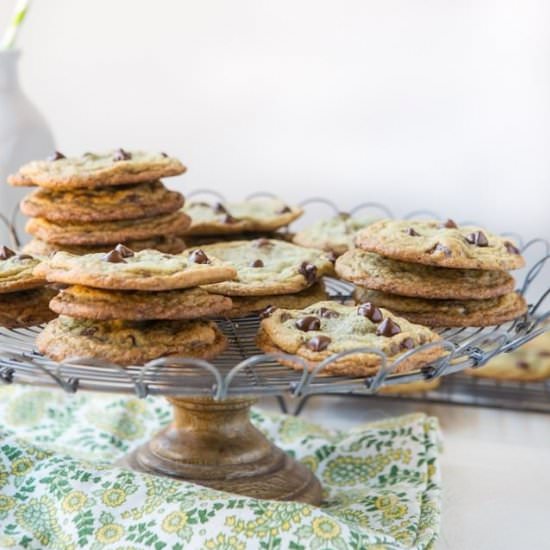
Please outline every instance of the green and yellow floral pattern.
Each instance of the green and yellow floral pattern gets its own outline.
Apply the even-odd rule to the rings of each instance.
[[[197,549],[226,550],[343,550],[347,549],[384,550],[431,549],[438,531],[440,512],[440,477],[438,465],[439,434],[436,419],[413,415],[369,425],[347,432],[332,432],[292,417],[253,412],[253,422],[269,437],[313,470],[323,483],[327,500],[318,508],[303,504],[262,501],[218,492],[189,484],[112,468],[111,463],[147,439],[170,420],[170,406],[163,400],[89,394],[65,395],[57,390],[48,391],[17,387],[0,387],[0,548],[71,550],[76,549],[190,550]]]

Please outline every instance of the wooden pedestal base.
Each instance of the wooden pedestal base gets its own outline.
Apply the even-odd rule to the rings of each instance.
[[[249,414],[254,399],[232,399],[218,402],[208,398],[168,398],[174,409],[174,422],[121,461],[121,465],[143,472],[168,476],[192,482],[215,489],[263,499],[288,500],[317,504],[321,501],[321,484],[306,467],[295,461],[267,440],[264,435],[251,424]]]

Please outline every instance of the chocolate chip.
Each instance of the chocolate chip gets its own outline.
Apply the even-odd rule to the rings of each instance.
[[[516,364],[517,367],[523,370],[528,370],[529,368],[529,363],[525,361],[517,361]]]
[[[442,223],[441,227],[446,228],[458,228],[458,226],[455,221],[451,219],[447,219],[444,223]]]
[[[303,275],[306,281],[310,285],[317,281],[317,267],[312,264],[307,262],[303,262],[300,266],[298,272]]]
[[[94,335],[97,331],[98,329],[95,327],[88,327],[84,329],[83,329],[80,334],[81,336],[90,337]]]
[[[32,260],[34,259],[33,256],[26,254],[18,254],[17,257],[18,260]]]
[[[160,153],[161,157],[166,158],[168,158],[168,155],[166,153],[162,152]]]
[[[287,312],[282,312],[279,318],[280,322],[284,323],[285,322],[292,318],[291,314],[290,314]]]
[[[264,264],[262,260],[261,259],[257,259],[255,260],[249,264],[249,266],[255,268],[259,268],[264,267]]]
[[[315,351],[322,351],[326,349],[329,345],[331,343],[331,339],[329,337],[321,335],[317,335],[308,341],[306,345],[310,350]]]
[[[383,315],[380,309],[370,302],[367,302],[360,305],[357,310],[357,314],[365,317],[375,323],[380,323],[383,319]]]
[[[122,244],[118,244],[115,248],[114,250],[118,252],[122,258],[134,257],[134,252],[129,248],[125,246]]]
[[[16,255],[14,251],[9,248],[5,246],[1,246],[3,247],[0,247],[0,260],[6,260]]]
[[[189,256],[189,261],[199,264],[206,264],[211,263],[209,259],[202,249],[195,249]]]
[[[401,331],[399,325],[394,322],[391,318],[386,318],[379,326],[376,332],[376,335],[381,336],[390,337],[400,333]]]
[[[260,319],[264,319],[270,317],[275,312],[277,308],[275,306],[269,305],[259,313],[259,317]]]
[[[253,241],[252,246],[256,248],[262,248],[264,247],[273,246],[273,244],[269,239],[265,238],[260,238]]]
[[[280,214],[290,213],[292,211],[290,207],[286,205],[284,207],[280,209],[277,213]]]
[[[218,202],[214,206],[214,211],[217,213],[228,213],[228,211],[223,204],[222,204]]]
[[[400,348],[409,350],[413,348],[414,346],[414,342],[412,338],[408,337],[407,336],[400,344]]]
[[[317,311],[318,315],[324,318],[337,318],[341,315],[336,311],[328,308],[322,307]]]
[[[442,252],[446,257],[450,257],[452,254],[451,250],[446,246],[440,243],[436,243],[432,248],[426,252],[431,254],[437,252]]]
[[[414,228],[410,227],[405,231],[407,235],[417,237],[415,236],[420,236],[420,235]]]
[[[543,350],[538,353],[539,358],[540,357],[550,357],[550,351]]]
[[[64,155],[58,151],[56,151],[46,159],[51,162],[67,158]]]
[[[479,231],[472,233],[466,237],[466,241],[470,244],[473,244],[479,247],[487,247],[489,243],[487,238],[483,232],[482,231]]]
[[[222,218],[223,223],[230,224],[237,223],[239,220],[235,218],[230,214],[228,213]]]
[[[131,346],[135,347],[137,344],[135,337],[132,335],[128,335],[127,337]]]
[[[113,157],[113,161],[118,162],[116,161],[121,161],[130,160],[133,156],[128,152],[121,148],[120,148],[115,151],[115,153]]]
[[[504,244],[504,245],[508,253],[519,255],[520,253],[519,249],[512,243],[508,241],[507,240]]]
[[[104,257],[104,261],[111,263],[127,263],[124,259],[120,253],[120,252],[115,249],[107,253]]]
[[[299,330],[306,332],[314,330],[319,330],[321,325],[320,318],[313,316],[307,316],[300,319],[296,320],[295,325]]]
[[[341,220],[348,220],[350,217],[351,219],[351,214],[347,212],[340,212],[339,211],[338,216]]]
[[[330,262],[334,264],[336,261],[338,257],[338,255],[333,251],[329,251],[327,254],[327,256]]]
[[[210,208],[210,204],[206,202],[202,201],[196,201],[198,202],[194,202],[190,205],[195,206],[207,207]]]

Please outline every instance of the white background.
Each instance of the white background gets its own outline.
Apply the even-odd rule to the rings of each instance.
[[[236,199],[257,189],[275,190],[291,201],[315,194],[332,197],[344,208],[365,200],[387,202],[399,214],[415,208],[429,208],[455,218],[480,220],[497,231],[516,230],[524,234],[550,236],[548,213],[550,193],[550,2],[543,0],[230,0],[77,0],[35,0],[21,36],[21,79],[28,93],[50,121],[60,150],[68,154],[117,146],[150,148],[178,155],[189,167],[189,173],[173,183],[182,190],[211,186]],[[0,23],[6,23],[12,2],[1,0]]]

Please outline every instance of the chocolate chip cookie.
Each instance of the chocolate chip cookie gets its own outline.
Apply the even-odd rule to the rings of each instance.
[[[550,332],[546,332],[514,351],[509,353],[501,354],[492,359],[484,366],[474,369],[467,369],[465,372],[471,376],[483,378],[489,378],[506,381],[529,382],[543,381],[550,378]]]
[[[62,245],[50,243],[34,238],[22,248],[23,253],[33,255],[39,257],[47,257],[52,254],[59,251],[67,252],[78,255],[101,253],[102,252],[109,252],[113,248],[112,244],[108,244],[96,246],[80,246]],[[151,249],[170,254],[177,254],[182,252],[186,247],[186,243],[179,237],[170,235],[154,237],[149,239],[124,241],[122,244],[135,251],[139,251]]]
[[[132,240],[148,239],[164,235],[179,235],[190,225],[190,219],[181,212],[175,212],[150,218],[97,223],[90,222],[86,223],[62,223],[52,222],[42,218],[33,218],[28,221],[26,231],[38,239],[54,244],[88,246],[111,244]]]
[[[205,284],[223,281],[236,277],[236,271],[232,266],[204,253],[199,249],[186,253],[171,255],[152,250],[134,252],[121,244],[108,253],[103,253],[80,256],[64,252],[58,252],[38,266],[36,270],[37,276],[45,277],[48,281],[70,285],[74,284],[113,290],[134,290],[157,291],[187,288]]]
[[[261,313],[272,308],[301,309],[320,301],[327,300],[328,296],[323,284],[319,282],[306,289],[294,294],[289,294],[265,296],[232,296],[232,302],[233,304],[230,310],[223,313],[224,317],[240,317],[255,313]]]
[[[252,232],[271,232],[287,225],[302,215],[303,211],[300,207],[286,205],[283,201],[273,198],[258,197],[243,201],[224,204],[220,203],[212,204],[196,201],[187,203],[182,210],[191,217],[192,222],[185,234],[194,236],[205,235],[225,235]]]
[[[312,225],[296,233],[293,239],[294,243],[305,247],[321,249],[327,252],[332,252],[338,257],[352,247],[355,235],[358,231],[368,226],[373,220],[355,218],[346,213],[341,213],[329,219],[319,220]]]
[[[413,322],[433,327],[464,327],[468,326],[479,327],[497,325],[517,318],[527,313],[527,306],[524,297],[514,291],[498,297],[481,300],[435,300],[407,297],[370,290],[358,288],[355,293],[356,300],[360,302],[366,300],[370,301],[380,307],[384,307]]]
[[[421,393],[431,391],[438,388],[442,379],[438,377],[432,379],[393,385],[389,385],[381,387],[378,393],[382,395],[409,395],[415,393]]]
[[[275,309],[268,317],[262,320],[257,341],[259,347],[266,352],[282,352],[296,355],[306,361],[310,369],[332,355],[342,352],[367,347],[384,353],[391,364],[407,352],[429,342],[435,342],[441,340],[439,336],[426,327],[416,325],[370,303],[365,303],[358,306],[345,305],[325,300],[301,310]],[[383,363],[378,355],[361,352],[335,361],[324,368],[323,373],[328,374],[355,376],[368,376],[374,374]],[[398,365],[395,372],[405,372],[419,368],[441,357],[445,352],[439,347],[426,350],[420,350]],[[290,360],[282,362],[299,369],[301,365]]]
[[[16,186],[38,186],[51,189],[66,189],[107,187],[115,185],[126,185],[157,180],[163,177],[174,176],[184,173],[186,169],[176,158],[160,153],[151,153],[140,151],[126,151],[122,149],[101,153],[86,153],[79,157],[67,157],[58,151],[46,160],[34,161],[22,166],[18,172],[7,179],[10,184]]]
[[[404,296],[446,299],[484,299],[498,296],[514,291],[514,279],[505,271],[490,271],[467,269],[451,269],[399,261],[354,248],[338,258],[335,265],[336,273],[343,279],[368,288]]]
[[[196,320],[186,321],[149,321],[141,322],[119,321],[102,321],[80,320],[62,316],[50,322],[38,336],[36,342],[38,350],[55,361],[63,361],[76,357],[102,360],[121,365],[141,365],[157,358],[168,356],[181,356],[212,359],[225,349],[228,341],[213,322]]]
[[[23,328],[42,324],[49,321],[56,316],[49,308],[49,301],[55,296],[56,291],[49,288],[42,287],[29,290],[20,291],[7,294],[0,294],[0,326],[7,328]]]
[[[260,239],[252,241],[235,241],[203,246],[204,252],[230,264],[234,266],[237,271],[237,279],[207,286],[207,291],[233,296],[264,296],[297,293],[313,285],[324,275],[332,273],[333,267],[327,255],[317,250],[304,248],[282,241],[267,239]]]
[[[159,180],[132,185],[92,189],[86,188],[63,190],[37,189],[21,201],[21,212],[30,217],[39,217],[56,223],[69,222],[83,223],[126,220],[151,217],[175,212],[183,206],[184,202],[183,196],[177,192],[168,190]]]
[[[459,226],[451,220],[444,222],[437,221],[381,220],[370,225],[357,234],[355,242],[358,248],[397,260],[441,267],[471,269],[496,270],[509,270],[524,267],[525,261],[518,249],[511,240],[497,236],[481,228],[474,226]]]
[[[35,274],[35,268],[40,264],[40,260],[34,258],[27,254],[18,253],[5,246],[0,246],[0,294],[9,293],[43,286],[46,282],[44,277]]]
[[[176,320],[195,319],[207,316],[216,316],[224,313],[231,309],[232,305],[231,299],[221,295],[211,294],[199,288],[195,288],[157,292],[135,291],[118,291],[99,289],[75,285],[62,290],[50,303],[51,309],[59,314],[81,319],[102,320],[127,320],[131,321],[160,320]]]

